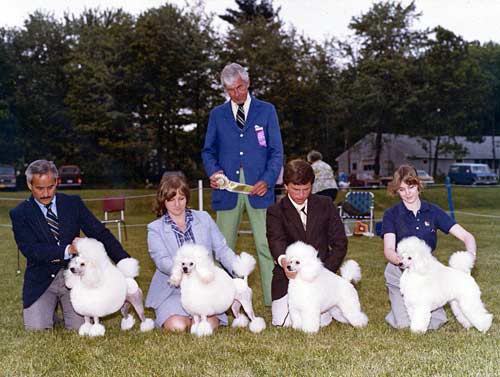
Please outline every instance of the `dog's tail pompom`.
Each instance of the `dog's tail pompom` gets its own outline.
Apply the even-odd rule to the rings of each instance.
[[[250,323],[248,327],[251,332],[255,333],[259,333],[262,331],[266,328],[266,324],[263,318],[261,317],[255,317]]]
[[[356,261],[352,260],[346,260],[342,265],[340,269],[341,277],[350,282],[356,283],[360,281],[361,279],[361,269],[359,265]]]
[[[119,261],[117,265],[117,268],[123,273],[125,277],[132,278],[136,278],[139,274],[139,263],[137,259],[128,257],[130,258],[125,258]]]
[[[457,251],[450,256],[449,262],[449,266],[455,269],[463,271],[470,274],[474,264],[475,257],[471,253],[464,251]]]
[[[247,277],[255,269],[256,261],[254,257],[246,252],[242,252],[241,254],[237,256],[232,266],[233,271],[236,276],[243,278]]]

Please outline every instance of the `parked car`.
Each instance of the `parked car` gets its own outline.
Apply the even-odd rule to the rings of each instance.
[[[497,176],[489,169],[488,165],[484,164],[472,163],[455,163],[450,166],[449,170],[448,175],[450,179],[451,183],[457,184],[468,185],[496,185],[498,182]]]
[[[8,189],[15,190],[16,188],[16,173],[14,167],[9,165],[2,165],[4,164],[0,165],[0,189]]]
[[[80,168],[76,165],[64,165],[59,167],[58,186],[62,188],[67,187],[81,188],[83,183],[82,177],[83,173]]]
[[[435,183],[435,179],[424,170],[417,169],[416,171],[419,178],[424,185],[433,184]]]

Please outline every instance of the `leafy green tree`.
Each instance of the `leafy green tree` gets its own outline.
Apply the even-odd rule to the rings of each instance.
[[[452,153],[458,158],[463,155],[462,148],[454,141],[456,136],[466,136],[471,140],[479,141],[482,134],[480,123],[485,101],[489,88],[484,76],[480,71],[478,64],[469,54],[469,43],[450,31],[438,26],[433,31],[435,37],[429,39],[427,49],[420,62],[423,75],[423,85],[420,91],[419,106],[423,113],[421,117],[421,126],[413,134],[417,133],[429,140],[434,140],[435,144],[433,154],[433,174],[437,174],[437,163],[439,155],[443,153]]]
[[[380,156],[383,142],[382,133],[397,133],[404,130],[403,125],[404,115],[407,111],[407,102],[411,97],[413,84],[410,78],[414,76],[415,61],[426,38],[426,32],[411,30],[412,23],[419,18],[414,2],[406,6],[393,2],[379,2],[374,4],[368,12],[358,17],[353,17],[349,26],[354,32],[359,48],[354,66],[356,70],[352,93],[357,111],[364,115],[357,126],[362,127],[365,133],[376,132],[374,171],[378,177],[380,170]]]
[[[56,20],[51,16],[36,11],[26,20],[22,29],[12,29],[11,45],[16,74],[14,99],[12,112],[18,121],[22,143],[22,158],[26,163],[39,158],[56,159],[64,154],[64,145],[75,135],[72,131],[67,106],[64,101],[67,91],[67,80],[63,67],[67,64],[69,57],[69,49],[62,23]]]
[[[134,39],[133,33],[134,21],[131,15],[120,10],[106,10],[102,11],[89,9],[76,18],[66,19],[68,38],[71,43],[70,61],[64,66],[68,77],[68,91],[65,102],[70,106],[72,123],[79,137],[72,141],[64,157],[69,161],[74,161],[82,165],[88,176],[99,181],[103,176],[121,180],[136,180],[142,178],[137,167],[147,152],[147,147],[139,142],[132,118],[133,104],[127,74],[131,59],[130,45]],[[132,149],[137,153],[129,153]]]
[[[190,172],[199,171],[200,151],[209,109],[213,103],[216,95],[213,88],[216,74],[215,52],[217,51],[217,39],[211,27],[211,20],[195,9],[182,10],[173,5],[167,4],[159,8],[150,9],[137,19],[135,31],[135,40],[131,45],[134,61],[131,78],[136,96],[135,122],[147,141],[150,149],[150,165],[147,169],[159,174],[165,170],[181,169]],[[194,127],[194,131],[189,130]]]
[[[10,49],[10,41],[9,36],[11,33],[4,29],[0,29],[0,163],[17,164],[18,160],[21,156],[21,150],[19,133],[20,133],[18,122],[11,110],[13,103],[15,76],[15,67]]]
[[[490,90],[486,94],[487,98],[483,108],[483,123],[485,130],[485,134],[492,134],[492,144],[493,168],[496,172],[499,166],[496,154],[496,136],[500,134],[500,45],[496,43],[490,42],[483,45],[471,44],[469,50],[471,55],[479,64],[481,73],[484,75],[485,81],[489,84]]]

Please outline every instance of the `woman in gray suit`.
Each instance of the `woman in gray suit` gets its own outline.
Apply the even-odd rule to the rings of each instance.
[[[185,243],[195,243],[204,246],[213,252],[216,258],[228,272],[232,274],[231,267],[236,256],[232,249],[228,247],[225,239],[215,223],[207,212],[187,209],[190,197],[190,190],[184,177],[177,175],[169,175],[162,178],[157,193],[154,209],[159,218],[148,225],[148,244],[149,252],[156,266],[156,270],[151,282],[146,301],[146,306],[154,309],[156,317],[156,326],[171,331],[185,331],[191,327],[191,318],[181,305],[180,288],[172,286],[168,283],[174,259],[178,249]],[[225,314],[208,318],[214,330],[220,324],[227,325],[227,318]]]

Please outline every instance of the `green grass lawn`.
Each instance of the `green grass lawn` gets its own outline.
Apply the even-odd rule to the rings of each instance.
[[[498,249],[500,234],[500,187],[482,189],[456,188],[454,192],[458,221],[475,235],[478,245],[478,259],[473,274],[482,289],[484,303],[496,317],[487,335],[474,330],[464,330],[453,317],[441,330],[415,335],[406,330],[395,331],[383,322],[389,307],[383,276],[385,265],[381,240],[350,237],[348,255],[361,265],[363,277],[358,287],[362,307],[369,317],[369,325],[362,330],[334,322],[314,336],[288,329],[269,327],[259,335],[243,329],[221,328],[212,337],[197,338],[187,334],[166,333],[159,330],[144,334],[139,332],[137,325],[129,332],[119,331],[120,316],[113,316],[103,320],[107,330],[105,338],[92,339],[58,328],[51,331],[30,333],[23,329],[21,299],[22,275],[16,275],[17,251],[9,224],[8,210],[18,203],[1,198],[25,198],[27,193],[0,192],[0,247],[3,262],[0,267],[2,314],[0,318],[0,376],[287,376],[500,376],[500,328],[497,316],[500,312],[500,254]],[[126,250],[141,261],[141,273],[138,282],[146,293],[154,268],[147,251],[145,224],[155,219],[151,209],[151,196],[127,200],[126,218],[128,226],[128,238],[124,243]],[[250,275],[250,284],[254,289],[254,304],[257,314],[262,315],[269,326],[271,317],[270,309],[263,307],[258,272]],[[83,190],[74,192],[85,198],[95,198],[122,193],[129,196],[155,194],[150,190]],[[454,237],[440,235],[437,257],[444,263],[452,252],[463,247]],[[447,208],[447,201],[444,186],[425,190],[423,198]],[[381,218],[383,211],[395,202],[381,190],[376,192],[376,217]],[[236,250],[254,252],[254,246],[250,235],[242,234]],[[102,218],[99,201],[88,201],[88,206]],[[499,216],[499,218],[473,216],[468,213]],[[198,200],[196,192],[191,203],[196,208]],[[205,206],[209,206],[209,192],[205,196]],[[24,259],[21,255],[21,264],[24,270]]]

